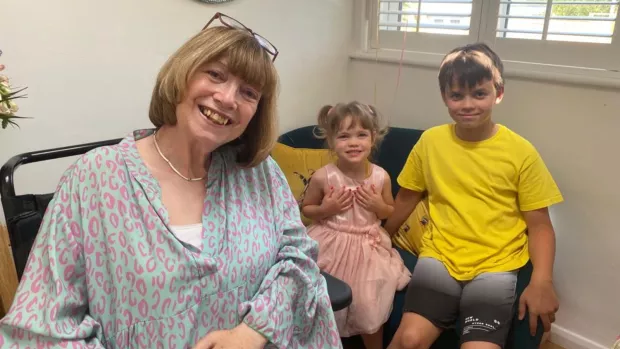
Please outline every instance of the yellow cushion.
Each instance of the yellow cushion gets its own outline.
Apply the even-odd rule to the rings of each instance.
[[[430,220],[428,212],[428,199],[426,196],[417,206],[411,214],[399,229],[392,239],[394,245],[402,249],[415,255],[418,255],[421,249],[422,243],[422,238],[425,233],[430,232]]]
[[[271,156],[275,160],[282,170],[286,178],[295,198],[300,206],[311,177],[314,172],[329,163],[335,161],[336,157],[329,149],[318,149],[294,148],[277,142],[276,145],[272,151]],[[307,227],[312,221],[302,215],[302,221]]]

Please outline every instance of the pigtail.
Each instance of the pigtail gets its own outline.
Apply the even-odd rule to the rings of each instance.
[[[387,134],[389,129],[389,125],[383,123],[383,115],[379,113],[376,107],[372,105],[367,105],[368,108],[372,117],[373,129],[375,133],[375,137],[374,148],[378,148],[380,144],[383,140]]]
[[[313,131],[314,136],[318,139],[325,139],[327,136],[327,130],[329,126],[329,115],[330,111],[334,108],[330,105],[326,105],[321,108],[317,117],[317,125]]]

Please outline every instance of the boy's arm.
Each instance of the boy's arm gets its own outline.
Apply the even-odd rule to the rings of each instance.
[[[519,319],[521,320],[525,317],[526,307],[529,314],[530,333],[534,336],[536,332],[538,317],[542,319],[543,327],[546,332],[550,330],[551,324],[555,319],[555,314],[560,306],[552,282],[553,266],[555,254],[555,234],[551,222],[547,207],[535,210],[523,212],[528,228],[529,252],[533,267],[533,273],[529,284],[524,291],[520,298],[519,307]]]
[[[555,254],[555,235],[549,215],[548,207],[563,201],[562,195],[546,165],[536,150],[532,147],[528,155],[524,160],[519,174],[518,193],[519,208],[522,213],[527,226],[529,251],[534,270],[529,284],[521,295],[519,305],[519,319],[524,319],[526,308],[529,313],[530,333],[535,336],[538,318],[540,316],[545,330],[549,330],[559,305],[552,282],[553,266]]]
[[[394,208],[393,212],[386,222],[384,228],[390,236],[394,235],[410,215],[422,199],[424,193],[407,189],[401,187],[398,192],[394,204]]]
[[[326,182],[326,172],[323,167],[314,173],[308,185],[302,204],[302,214],[309,219],[315,221],[319,221],[325,218],[327,218],[328,214],[322,210],[321,204],[325,194],[323,189]]]
[[[552,281],[553,267],[555,255],[555,233],[549,216],[548,207],[536,210],[522,212],[528,228],[529,252],[533,267],[532,281]]]

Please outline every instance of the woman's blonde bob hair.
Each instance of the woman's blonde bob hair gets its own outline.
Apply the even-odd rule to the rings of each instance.
[[[177,124],[176,108],[185,96],[189,79],[205,64],[226,58],[229,72],[257,88],[262,94],[256,112],[241,137],[232,143],[240,146],[236,162],[241,166],[252,167],[266,159],[275,144],[277,137],[277,126],[276,103],[279,82],[277,73],[271,57],[251,34],[242,30],[220,26],[205,29],[190,39],[171,56],[159,72],[153,91],[149,111],[149,118],[156,128],[166,125],[173,125]]]

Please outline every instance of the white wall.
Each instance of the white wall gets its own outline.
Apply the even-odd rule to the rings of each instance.
[[[557,254],[554,278],[561,304],[557,319],[557,335],[564,336],[580,335],[596,343],[590,343],[570,337],[582,344],[573,348],[594,349],[598,343],[604,348],[609,348],[620,332],[620,261],[618,250],[620,243],[618,216],[620,209],[620,187],[617,180],[620,167],[618,152],[620,144],[617,133],[620,128],[620,91],[529,81],[507,78],[505,100],[495,110],[495,119],[529,139],[538,149],[556,180],[565,197],[565,203],[552,208],[552,217],[557,233]],[[441,100],[436,78],[438,69],[404,66],[398,95],[394,95],[398,65],[354,60],[349,67],[349,97],[373,103],[375,83],[377,87],[377,103],[380,109],[389,116],[391,125],[423,129],[451,121]]]
[[[1,48],[4,52],[0,61],[8,67],[3,73],[10,76],[14,85],[28,87],[28,99],[20,101],[20,115],[34,117],[20,122],[21,128],[0,130],[0,164],[16,153],[124,136],[135,128],[150,127],[147,113],[151,91],[157,72],[168,56],[187,39],[201,29],[217,10],[236,18],[274,43],[280,51],[276,63],[281,79],[280,110],[280,127],[282,131],[312,123],[320,106],[340,100],[346,92],[347,55],[351,32],[352,0],[236,0],[227,4],[211,5],[192,0],[127,0],[86,1],[66,0],[44,1],[2,0],[0,28]],[[28,165],[18,169],[16,181],[17,193],[53,191],[60,175],[73,159]]]

